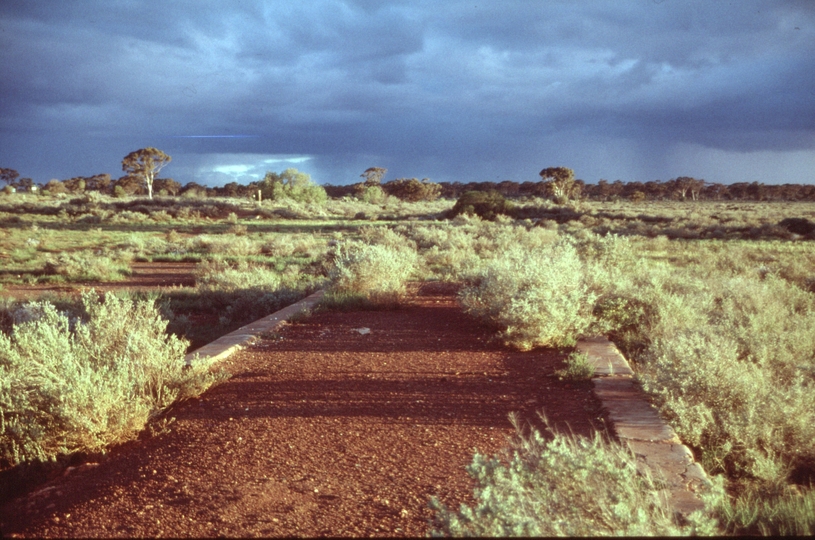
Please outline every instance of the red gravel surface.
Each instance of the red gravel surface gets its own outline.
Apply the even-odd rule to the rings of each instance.
[[[136,262],[131,265],[131,275],[123,280],[114,282],[100,282],[26,285],[20,284],[10,284],[0,288],[0,297],[11,297],[17,299],[33,300],[45,294],[76,294],[83,290],[94,289],[99,292],[118,290],[133,290],[144,291],[175,287],[193,287],[195,283],[194,270],[197,263],[183,262]]]
[[[220,364],[234,376],[197,399],[178,404],[170,410],[163,431],[112,449],[105,458],[76,468],[6,504],[0,512],[3,534],[22,537],[203,536],[423,536],[429,531],[429,497],[436,495],[449,507],[472,502],[472,483],[465,470],[475,451],[493,455],[514,432],[507,415],[518,411],[524,423],[540,426],[537,413],[544,411],[554,429],[588,435],[605,425],[590,383],[566,383],[553,376],[565,356],[550,349],[519,354],[488,341],[489,331],[460,312],[451,289],[425,285],[402,310],[373,312],[319,313],[286,327]]]

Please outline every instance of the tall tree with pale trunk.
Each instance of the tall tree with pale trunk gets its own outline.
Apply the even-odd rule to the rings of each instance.
[[[544,182],[546,189],[555,201],[560,203],[579,196],[582,187],[575,181],[573,169],[563,167],[551,167],[542,170],[539,174]]]
[[[149,198],[152,199],[153,187],[153,182],[159,171],[170,162],[172,158],[160,150],[152,147],[149,147],[129,153],[123,160],[122,165],[122,170],[128,174],[141,177],[145,183],[148,191]]]

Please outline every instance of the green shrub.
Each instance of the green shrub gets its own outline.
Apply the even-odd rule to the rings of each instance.
[[[380,185],[370,185],[360,184],[358,189],[355,193],[356,198],[364,202],[371,204],[381,204],[386,201],[387,195]]]
[[[722,528],[730,534],[742,536],[750,535],[773,536],[791,536],[812,537],[815,533],[815,489],[811,488],[797,489],[788,489],[779,494],[768,494],[750,490],[737,496],[734,500],[723,498],[716,511]]]
[[[474,283],[464,288],[460,294],[460,299],[467,312],[502,329],[501,335],[506,344],[525,350],[538,347],[574,345],[578,337],[587,330],[591,321],[591,310],[595,297],[588,289],[584,274],[584,266],[574,245],[567,241],[562,241],[534,251],[516,245],[509,248],[483,267],[475,278]]]
[[[700,511],[692,514],[685,525],[675,523],[661,483],[639,469],[636,457],[619,444],[605,442],[598,433],[593,439],[556,434],[550,442],[533,429],[527,438],[519,433],[508,450],[496,457],[489,459],[477,453],[467,471],[477,484],[474,490],[476,501],[474,508],[463,504],[458,512],[450,511],[434,497],[429,505],[436,511],[433,535],[458,536],[630,536],[711,534],[716,532],[714,520]]]
[[[411,179],[398,179],[387,182],[382,185],[382,189],[389,195],[393,196],[403,201],[413,202],[424,201],[433,201],[439,198],[441,191],[441,185],[430,182],[426,178],[421,181],[415,178]]]
[[[599,298],[593,309],[593,318],[592,333],[607,335],[621,350],[627,356],[638,355],[650,344],[650,330],[656,324],[657,316],[657,311],[653,306],[633,297],[613,294],[609,294]]]
[[[253,289],[263,291],[273,291],[279,288],[282,280],[279,273],[265,266],[247,263],[246,261],[241,261],[233,266],[221,260],[208,260],[198,264],[195,273],[197,286],[205,290],[217,290],[229,292],[239,289]]]
[[[102,451],[109,445],[133,438],[145,425],[148,420],[177,399],[201,393],[215,380],[214,376],[197,369],[184,369],[185,341],[165,334],[167,322],[160,317],[152,302],[133,302],[108,294],[101,302],[93,292],[87,292],[82,299],[87,315],[86,321],[71,319],[46,302],[29,304],[30,320],[14,326],[11,335],[0,334],[0,460],[12,465],[33,460],[49,460],[66,453]]]
[[[293,168],[289,168],[281,173],[268,172],[260,184],[263,199],[268,199],[279,201],[287,199],[302,203],[324,203],[328,197],[324,188],[312,182],[308,174],[302,173]]]
[[[593,328],[608,332],[632,360],[643,383],[683,441],[692,446],[703,466],[711,473],[725,472],[730,480],[740,485],[755,483],[770,493],[789,482],[789,475],[815,461],[811,440],[815,440],[815,330],[815,298],[805,283],[810,271],[808,248],[799,242],[690,242],[658,238],[626,242],[639,253],[621,259],[611,256],[610,246],[588,246],[592,287],[602,294],[594,309],[597,320]]]
[[[651,293],[658,308],[658,322],[650,331],[651,343],[638,360],[645,388],[653,393],[680,436],[700,451],[703,465],[714,471],[726,471],[731,478],[752,478],[771,486],[786,482],[789,471],[815,456],[811,441],[815,439],[815,395],[810,370],[815,363],[815,296],[779,278],[769,275],[764,278],[747,276],[694,279],[684,275],[668,280],[660,277],[661,287]]]
[[[46,260],[44,270],[46,274],[59,276],[70,281],[118,281],[130,275],[130,259],[126,253],[120,253],[115,257],[84,252],[77,253],[65,253]]]
[[[216,255],[243,256],[260,254],[262,250],[262,245],[257,241],[245,236],[228,233],[219,235],[200,235],[190,239],[187,244],[191,250]]]
[[[462,214],[471,215],[477,215],[483,219],[492,220],[501,214],[508,214],[512,209],[512,205],[505,199],[503,195],[496,191],[467,191],[461,195],[447,216],[451,218]]]
[[[274,234],[267,237],[261,247],[261,252],[268,255],[272,255],[276,257],[301,257],[316,258],[325,255],[327,248],[327,241],[312,234]]]
[[[408,247],[396,248],[384,245],[374,245],[354,243],[344,246],[340,246],[335,257],[334,265],[329,274],[332,281],[331,290],[335,293],[364,295],[375,304],[382,303],[398,303],[406,288],[406,283],[414,271],[418,258],[416,251]]]
[[[594,375],[595,369],[594,365],[590,362],[586,354],[576,351],[571,353],[565,361],[567,368],[555,371],[555,375],[562,379],[577,381],[583,381],[590,380]]]

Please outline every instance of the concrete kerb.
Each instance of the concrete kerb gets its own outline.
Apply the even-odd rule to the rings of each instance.
[[[614,344],[604,337],[582,340],[577,345],[578,350],[585,353],[595,367],[595,376],[592,380],[596,395],[608,413],[619,439],[626,444],[637,457],[641,464],[650,469],[656,478],[662,479],[666,485],[666,495],[675,512],[685,516],[694,511],[703,509],[704,505],[697,493],[709,480],[701,466],[694,462],[692,453],[679,439],[674,431],[660,416],[658,411],[648,400],[633,378],[633,370]]]
[[[205,362],[209,365],[222,360],[256,341],[261,334],[274,331],[286,321],[292,317],[312,308],[320,301],[324,294],[324,290],[319,290],[300,301],[263,318],[253,322],[225,335],[185,356],[186,365],[190,366],[195,362]]]

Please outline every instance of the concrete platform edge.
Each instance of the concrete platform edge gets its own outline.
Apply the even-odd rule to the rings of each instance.
[[[594,392],[608,413],[617,436],[634,453],[640,464],[649,469],[654,476],[666,483],[669,502],[675,512],[682,516],[705,507],[697,492],[710,482],[701,466],[693,460],[693,454],[680,440],[674,431],[661,417],[658,411],[648,400],[633,378],[634,373],[627,361],[614,344],[604,337],[595,337],[580,341],[577,345],[578,350],[585,353],[595,367]]]
[[[257,340],[260,334],[273,331],[290,318],[314,307],[322,298],[325,290],[319,290],[296,303],[242,327],[219,338],[212,342],[189,353],[185,357],[185,361],[188,366],[195,362],[204,362],[211,365],[228,357]]]

